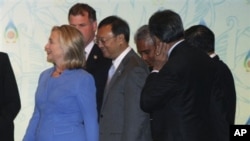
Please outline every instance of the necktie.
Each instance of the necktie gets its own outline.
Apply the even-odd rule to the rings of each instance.
[[[115,68],[113,64],[112,65],[109,70],[108,75],[108,77],[106,85],[108,85],[110,81],[111,80],[113,75],[114,75],[115,71]]]

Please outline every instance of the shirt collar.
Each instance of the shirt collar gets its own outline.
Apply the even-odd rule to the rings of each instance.
[[[92,41],[84,48],[86,55],[85,53],[86,59],[87,59],[94,45],[94,41]]]
[[[211,57],[209,58],[214,58],[216,55],[216,53],[213,53],[209,55]]]
[[[180,40],[173,45],[169,50],[168,53],[168,55],[169,57],[172,51],[177,45],[183,41],[185,40],[183,39],[181,40]]]
[[[127,47],[116,59],[112,60],[113,66],[114,64],[114,66],[116,70],[123,59],[128,53],[132,48],[131,47]]]

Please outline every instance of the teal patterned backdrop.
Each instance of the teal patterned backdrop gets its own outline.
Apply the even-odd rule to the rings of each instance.
[[[51,27],[55,25],[67,24],[67,13],[69,8],[74,4],[78,2],[85,2],[96,9],[98,21],[110,15],[117,15],[125,19],[129,23],[131,30],[131,39],[130,45],[135,48],[133,40],[133,36],[135,32],[141,25],[146,24],[149,17],[157,10],[166,8],[171,9],[179,13],[182,17],[185,29],[195,24],[204,24],[213,30],[216,36],[216,51],[219,56],[230,68],[234,76],[237,93],[237,101],[236,124],[249,124],[250,108],[250,40],[250,0],[77,0],[0,0],[0,50],[9,54],[11,61],[17,80],[21,97],[22,104],[22,108],[18,116],[15,121],[16,126],[15,133],[15,137],[16,141],[21,141],[34,107],[34,96],[39,74],[45,69],[52,65],[46,62],[44,47],[47,42]]]

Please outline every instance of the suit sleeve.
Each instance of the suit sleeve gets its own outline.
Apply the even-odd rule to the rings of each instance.
[[[23,141],[33,141],[35,140],[35,136],[37,128],[38,123],[40,118],[40,113],[38,109],[37,108],[37,104],[35,99],[35,104],[33,113],[28,125],[27,130],[26,128],[26,132],[24,136]],[[38,88],[41,84],[41,80],[43,76],[43,73],[42,73],[39,78],[38,86],[36,92],[36,96],[37,94],[37,92],[39,88]]]
[[[0,105],[1,103],[0,110],[0,126],[6,123],[7,122],[13,122],[13,121],[17,115],[21,107],[20,96],[19,98],[19,93],[16,81],[9,58],[7,54],[3,54],[3,58],[1,58],[3,62],[1,68],[3,73],[1,76],[1,77],[3,76],[2,80],[0,80],[2,85],[2,87],[1,85],[2,90],[0,90],[1,96],[1,100],[2,98]]]
[[[168,100],[172,98],[177,92],[177,91],[182,89],[178,84],[178,75],[177,77],[176,73],[171,73],[171,71],[170,70],[166,70],[166,66],[164,66],[162,70],[158,73],[151,73],[147,78],[141,94],[141,99],[140,104],[143,111],[150,113],[155,110],[164,107]]]
[[[216,97],[216,101],[219,101],[218,104],[222,104],[220,106],[222,113],[225,113],[226,120],[231,124],[234,124],[235,120],[236,102],[236,93],[233,75],[232,74],[230,70],[227,66],[226,64],[221,61],[220,60],[217,64],[218,69],[216,75],[218,75],[215,80],[216,84],[214,87],[215,88],[214,92]]]
[[[29,124],[26,130],[26,132],[24,136],[23,141],[34,141],[35,139],[35,135],[37,127],[38,121],[40,117],[39,111],[37,110],[36,106],[35,106],[33,114],[29,122]]]
[[[124,126],[122,138],[122,141],[139,141],[143,140],[141,137],[144,132],[148,129],[149,121],[149,114],[143,112],[140,107],[140,96],[142,88],[145,82],[145,80],[148,74],[148,72],[141,68],[138,67],[133,70],[129,71],[131,72],[125,84],[125,92],[124,96],[125,106],[124,112],[125,110],[124,117]]]
[[[96,94],[95,96],[96,90],[93,77],[85,77],[81,82],[79,85],[78,92],[79,90],[78,96],[77,94],[79,106],[81,110],[84,124],[85,127],[86,141],[99,141],[99,132],[98,119],[96,105],[97,107],[96,100]]]

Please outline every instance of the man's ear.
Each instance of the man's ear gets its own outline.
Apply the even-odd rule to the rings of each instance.
[[[93,21],[92,24],[93,28],[96,33],[97,30],[97,21]]]
[[[125,38],[124,34],[119,34],[118,36],[117,34],[117,38],[119,42],[120,43],[124,43],[125,42]]]

